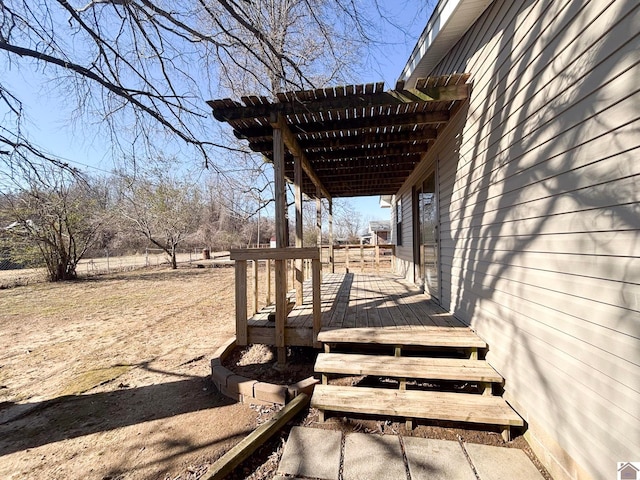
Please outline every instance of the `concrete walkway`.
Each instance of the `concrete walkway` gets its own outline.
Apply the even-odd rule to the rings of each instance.
[[[345,434],[344,439],[342,432],[301,427],[294,427],[286,444],[275,480],[309,479],[320,480],[459,480],[543,480],[542,476],[522,450],[465,443],[463,448],[458,442],[391,435],[384,436],[356,433]]]

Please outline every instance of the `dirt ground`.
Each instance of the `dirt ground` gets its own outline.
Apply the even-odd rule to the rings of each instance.
[[[248,406],[234,403],[216,391],[209,379],[211,353],[234,333],[233,269],[183,269],[175,271],[162,269],[98,276],[88,280],[58,284],[36,283],[0,291],[0,479],[42,478],[159,479],[199,478],[205,467],[254,429],[259,413]]]

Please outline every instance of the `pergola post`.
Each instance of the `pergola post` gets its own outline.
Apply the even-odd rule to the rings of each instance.
[[[317,245],[319,250],[320,260],[321,262],[322,256],[322,195],[321,190],[319,186],[316,186],[316,223],[317,241]]]
[[[278,127],[280,118],[275,118],[273,124],[273,150],[274,170],[276,241],[276,248],[286,248],[286,204],[284,142],[282,129]],[[287,278],[286,273],[286,260],[278,258],[275,262],[275,301],[276,305],[275,320],[275,342],[277,349],[277,364],[282,367],[286,362],[285,327],[287,314],[286,305]]]
[[[329,256],[330,272],[335,273],[334,251],[333,248],[334,241],[333,234],[333,208],[332,199],[329,199],[328,218],[329,240]]]
[[[303,225],[302,202],[302,163],[299,156],[294,156],[294,181],[295,203],[295,244],[296,248],[303,248]],[[299,259],[295,261],[295,277],[296,305],[303,305],[303,260]]]

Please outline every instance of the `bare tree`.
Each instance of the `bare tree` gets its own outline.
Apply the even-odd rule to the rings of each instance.
[[[53,281],[76,279],[77,264],[95,241],[106,216],[105,193],[103,189],[95,188],[90,181],[77,172],[71,173],[66,169],[46,163],[30,162],[12,170],[9,175],[3,175],[3,218],[13,220],[9,225],[3,226],[5,244],[18,259],[25,260],[33,259],[36,254],[47,267],[49,279]]]
[[[334,202],[334,209],[335,227],[338,238],[343,238],[352,243],[359,243],[359,237],[365,225],[362,214],[347,201]]]
[[[159,158],[149,162],[150,166],[143,170],[139,168],[132,174],[120,173],[119,212],[128,227],[148,239],[152,244],[161,249],[168,255],[173,269],[177,269],[177,247],[189,237],[197,232],[200,224],[202,204],[202,197],[199,186],[188,180],[186,175],[182,175],[174,158]]]

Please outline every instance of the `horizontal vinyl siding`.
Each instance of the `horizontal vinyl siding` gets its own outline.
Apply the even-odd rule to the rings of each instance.
[[[415,281],[414,275],[413,254],[413,230],[412,226],[413,218],[412,211],[413,210],[411,189],[395,196],[392,203],[392,233],[394,241],[396,245],[396,272],[410,281]],[[402,206],[402,245],[397,245],[397,224],[396,213],[397,203],[400,198]]]
[[[557,478],[614,478],[616,462],[637,460],[640,444],[640,182],[640,6],[636,0],[554,2],[527,0],[520,2],[495,1],[432,73],[469,72],[473,86],[469,103],[453,119],[402,190],[418,182],[435,161],[439,172],[442,304],[471,325],[490,345],[488,360],[506,378],[505,395],[534,427],[531,432],[548,450],[539,454]]]

